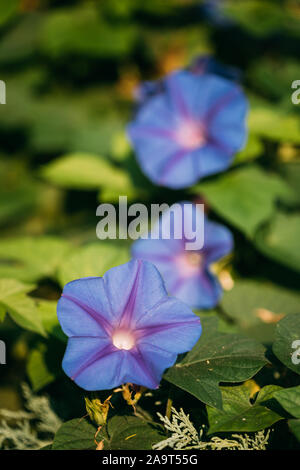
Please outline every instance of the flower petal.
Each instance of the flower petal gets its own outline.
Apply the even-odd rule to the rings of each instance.
[[[146,262],[142,262],[139,260],[133,260],[128,263],[111,269],[104,275],[104,279],[108,296],[111,300],[111,305],[114,313],[119,319],[119,325],[126,326],[132,325],[132,321],[136,321],[146,311],[167,296],[166,290],[162,278],[160,274],[153,264]]]
[[[172,294],[184,302],[185,302],[193,308],[202,309],[209,309],[216,306],[222,293],[222,289],[216,277],[208,271],[206,270],[197,275],[183,280],[173,289]]]
[[[58,303],[57,312],[59,321],[63,330],[67,336],[98,336],[102,337],[111,330],[110,323],[113,319],[109,302],[106,295],[102,278],[91,277],[87,278],[83,278],[70,282],[64,287],[62,296]]]
[[[233,237],[231,233],[227,227],[217,223],[210,221],[206,218],[204,226],[204,243],[205,261],[206,265],[218,260],[224,256],[230,253],[233,249]]]
[[[122,357],[122,351],[114,348],[109,340],[105,340],[97,338],[73,337],[69,339],[63,362],[63,369],[67,375],[73,379],[75,383],[86,390],[92,390],[109,389],[115,386],[115,383],[118,382],[117,371],[120,366]],[[117,385],[121,383],[120,381]]]
[[[167,352],[179,354],[190,350],[198,340],[201,334],[201,330],[200,319],[192,311],[189,307],[178,299],[169,297],[164,302],[147,312],[140,320],[137,325],[138,333],[141,337],[139,341],[139,347],[143,350],[145,344],[152,345],[162,349]]]

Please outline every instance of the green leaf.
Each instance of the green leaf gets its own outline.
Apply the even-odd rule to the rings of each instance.
[[[160,426],[154,423],[145,421],[145,420],[132,416],[113,416],[108,422],[107,428],[108,438],[105,438],[104,443],[104,450],[151,450],[153,445],[161,440],[165,437]]]
[[[32,386],[34,392],[38,391],[55,380],[58,376],[62,375],[61,363],[58,359],[57,348],[57,344],[50,342],[46,344],[45,342],[38,342],[30,352],[27,362],[26,366],[26,370]],[[53,350],[52,348],[55,348],[55,355],[52,354]]]
[[[270,283],[254,281],[255,280],[239,280],[234,282],[234,287],[229,291],[225,292],[221,301],[221,305],[227,315],[233,319],[247,334],[252,336],[261,341],[272,341],[274,338],[276,324],[285,314],[295,313],[299,312],[300,296],[298,293]]]
[[[235,165],[238,164],[253,160],[259,157],[263,152],[264,147],[261,141],[256,135],[250,134],[246,145],[244,149],[237,153],[237,155],[235,156],[233,164]]]
[[[300,375],[300,361],[299,363],[300,355],[300,313],[296,314],[288,315],[284,318],[277,324],[274,344],[273,345],[273,351],[276,356],[284,365],[295,372]]]
[[[283,418],[274,411],[267,407],[273,397],[275,392],[281,388],[274,385],[268,385],[260,390],[254,402],[251,402],[251,384],[246,383],[242,385],[234,387],[222,387],[223,410],[218,410],[214,408],[208,407],[209,434],[220,432],[230,432],[237,431],[242,432],[246,431],[251,432],[262,430],[270,426],[274,423]]]
[[[298,271],[300,271],[300,253],[299,249],[300,227],[300,218],[298,213],[294,214],[286,214],[277,212],[269,225],[258,232],[255,239],[255,243],[259,250],[269,257],[288,267]]]
[[[100,17],[98,9],[91,3],[75,8],[68,8],[55,10],[48,12],[41,39],[41,44],[44,51],[54,57],[63,56],[70,54],[88,55],[90,57],[119,57],[123,58],[130,52],[136,38],[136,30],[131,24],[111,24],[103,22]]]
[[[284,15],[284,11],[277,2],[271,2],[267,0],[243,0],[243,2],[237,2],[233,0],[226,0],[224,7],[225,14],[229,16],[243,28],[256,35],[261,36],[265,36],[278,30],[282,26]]]
[[[260,225],[271,217],[274,211],[277,199],[290,194],[291,190],[281,178],[274,174],[268,174],[255,165],[249,165],[222,175],[211,180],[200,184],[193,188],[193,192],[201,193],[216,212],[247,235],[252,238],[255,232]]]
[[[299,442],[300,440],[300,419],[293,419],[288,421],[289,426],[292,432],[298,440]]]
[[[285,162],[280,165],[280,169],[282,172],[285,179],[288,183],[293,189],[295,193],[298,203],[300,200],[300,161],[296,160],[292,161]]]
[[[6,313],[8,313],[17,324],[23,328],[27,329],[45,336],[46,334],[34,299],[28,296],[27,293],[33,290],[34,285],[27,285],[13,279],[0,279],[0,321],[4,319]]]
[[[253,105],[250,110],[248,122],[249,122],[249,127],[252,133],[264,138],[272,140],[276,142],[287,142],[293,144],[300,144],[300,128],[298,116],[295,114],[288,114],[280,112],[276,107],[272,108],[263,102],[263,105],[257,107]]]
[[[71,281],[82,277],[95,276],[101,276],[110,268],[127,262],[130,256],[127,247],[119,244],[105,241],[98,241],[100,242],[90,244],[78,249],[73,255],[71,255],[61,263],[58,274],[58,278],[62,286]]]
[[[64,342],[66,341],[67,337],[63,332],[60,326],[57,315],[57,301],[53,301],[45,300],[38,299],[37,307],[42,321],[43,326],[47,333],[56,338]]]
[[[207,318],[202,320],[203,333],[195,347],[178,363],[167,371],[164,378],[175,385],[190,393],[200,400],[209,405],[218,408],[222,408],[222,399],[221,392],[218,385],[221,382],[239,382],[252,378],[266,363],[263,347],[255,341],[235,334],[225,334],[218,332],[218,321],[216,317]]]
[[[105,159],[97,155],[81,153],[74,153],[62,157],[54,161],[43,167],[42,172],[42,176],[48,181],[61,187],[75,189],[98,189],[103,186],[111,188],[122,193],[122,190],[126,195],[126,191],[130,186],[130,182],[125,172],[115,167]]]
[[[0,24],[1,26],[11,19],[12,17],[16,16],[18,11],[19,5],[19,0],[11,0],[8,2],[1,2],[0,7]]]
[[[82,419],[75,419],[68,421],[61,426],[58,430],[54,438],[54,441],[52,445],[52,450],[95,450],[96,446],[94,441],[94,437],[96,432],[96,427],[95,427],[85,419],[81,418]]]
[[[287,412],[296,418],[300,418],[300,386],[295,386],[297,387],[293,387],[286,389],[281,390],[275,393],[274,397]]]
[[[40,26],[43,16],[35,12],[27,12],[14,26],[14,28],[9,30],[1,42],[0,59],[1,63],[9,63],[20,61],[24,61],[30,59],[36,51],[38,44]],[[0,13],[0,24],[1,22],[1,11]],[[21,43],[23,47],[19,47]]]
[[[22,281],[33,282],[43,277],[53,277],[56,271],[58,265],[67,255],[70,248],[67,242],[59,238],[47,236],[41,237],[26,237],[3,239],[0,245],[0,277],[15,278]]]

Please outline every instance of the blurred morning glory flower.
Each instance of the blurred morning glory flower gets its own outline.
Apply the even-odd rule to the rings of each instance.
[[[210,55],[202,55],[204,56],[199,56],[194,60],[189,69],[192,73],[200,75],[203,74],[214,74],[226,78],[230,80],[239,81],[241,78],[241,73],[239,69],[232,66],[224,65],[216,60]]]
[[[135,118],[128,127],[128,133],[136,152],[140,164],[143,170],[154,183],[176,189],[190,186],[205,176],[223,171],[228,168],[235,153],[243,147],[246,137],[246,127],[245,120],[247,109],[247,101],[242,91],[238,85],[222,77],[211,74],[196,74],[190,71],[178,71],[168,76],[163,82],[163,91],[156,94],[151,91],[153,97],[148,97],[140,107]]]
[[[230,80],[239,81],[241,80],[241,73],[239,69],[232,66],[224,65],[216,60],[210,55],[202,55],[196,57],[192,64],[186,69],[196,75],[207,74],[215,74]],[[144,81],[136,88],[134,96],[138,104],[141,105],[144,103],[150,98],[165,91],[164,79],[160,79],[155,81]]]
[[[233,248],[233,238],[230,231],[223,225],[210,221],[204,215],[204,247],[200,250],[186,250],[187,239],[182,228],[182,238],[174,238],[174,233],[178,232],[176,225],[180,219],[177,215],[184,203],[172,205],[169,211],[164,212],[157,225],[152,232],[152,238],[156,232],[162,233],[165,225],[170,223],[170,214],[172,210],[174,223],[170,231],[171,239],[162,239],[162,235],[157,239],[139,239],[132,244],[132,254],[134,258],[148,260],[156,265],[164,279],[168,292],[189,305],[193,308],[204,309],[213,308],[218,302],[222,294],[222,289],[216,277],[210,270],[210,265],[231,252]],[[184,212],[184,218],[181,226],[185,224],[191,226],[191,219],[196,220],[196,211],[201,210],[194,204],[190,203],[190,210]]]
[[[58,303],[58,317],[63,330],[69,338],[63,362],[63,369],[79,386],[87,390],[110,389],[127,382],[157,389],[164,370],[173,365],[179,353],[189,351],[199,339],[201,332],[200,320],[185,304],[174,298],[168,297],[161,277],[155,266],[147,262],[133,260],[125,264],[111,269],[102,277],[91,277],[79,279],[69,283],[64,287],[62,296]]]

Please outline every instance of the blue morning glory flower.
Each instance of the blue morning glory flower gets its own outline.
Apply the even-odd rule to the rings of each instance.
[[[246,127],[245,120],[247,109],[247,101],[242,91],[238,85],[222,77],[211,74],[195,74],[190,71],[180,71],[171,74],[164,81],[163,91],[147,99],[140,107],[134,119],[128,127],[128,133],[137,155],[138,160],[144,172],[154,183],[176,189],[189,186],[197,182],[200,178],[223,171],[229,167],[235,153],[243,147],[246,137]]]
[[[241,71],[235,67],[221,64],[210,55],[202,55],[196,57],[188,68],[186,69],[195,75],[210,74],[214,74],[237,82],[241,80]],[[139,106],[145,103],[148,99],[165,91],[164,79],[160,79],[153,81],[144,81],[135,90],[134,96],[138,105]]]
[[[233,247],[233,238],[230,231],[223,225],[210,221],[204,214],[204,244],[201,250],[186,250],[186,243],[191,240],[191,236],[186,237],[184,232],[183,225],[192,226],[191,220],[195,220],[195,211],[202,210],[190,202],[189,211],[184,212],[183,224],[178,214],[182,214],[182,205],[188,203],[181,203],[172,205],[169,211],[164,212],[158,223],[151,232],[152,238],[136,240],[132,246],[132,254],[134,258],[147,260],[155,264],[162,275],[169,293],[194,308],[205,309],[213,308],[218,302],[222,294],[222,289],[217,278],[210,270],[210,265],[231,252]],[[172,210],[174,222],[170,231],[171,239],[163,239],[162,235],[166,224],[170,223],[169,214]],[[182,224],[182,236],[178,238],[178,223]],[[153,239],[155,235],[159,239]],[[175,236],[177,231],[177,239]]]
[[[188,70],[195,74],[199,75],[204,74],[214,74],[228,79],[229,80],[240,81],[241,77],[241,73],[239,69],[235,67],[222,64],[215,60],[213,56],[207,55],[197,56],[191,65]]]
[[[67,284],[58,303],[58,317],[63,330],[69,338],[63,362],[63,369],[78,385],[86,390],[95,390],[110,389],[128,382],[154,389],[158,387],[164,370],[174,364],[179,353],[187,352],[195,345],[201,334],[200,320],[184,303],[168,296],[161,275],[152,263],[132,260],[125,264],[111,269],[102,277],[91,277],[75,280]]]

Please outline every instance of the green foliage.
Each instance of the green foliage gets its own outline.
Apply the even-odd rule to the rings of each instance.
[[[300,418],[300,386],[296,386],[298,387],[292,387],[288,389],[281,390],[275,393],[275,395],[274,395],[276,399],[286,411],[292,415],[296,418]]]
[[[183,359],[170,369],[164,376],[165,379],[193,395],[203,402],[219,409],[222,409],[222,397],[220,389],[218,385],[221,382],[240,382],[249,379],[265,365],[266,361],[264,355],[264,349],[260,344],[255,341],[239,335],[218,333],[218,322],[215,317],[204,319],[203,324],[203,332],[197,344]]]
[[[288,421],[290,429],[295,436],[300,442],[300,386],[296,386],[298,387],[294,387],[276,392],[274,395],[276,399],[280,404],[288,413],[297,419],[291,419]]]
[[[208,182],[201,183],[192,190],[203,195],[208,202],[214,209],[218,213],[225,219],[245,233],[248,237],[253,237],[258,227],[272,216],[275,210],[275,203],[281,197],[289,195],[291,191],[282,179],[275,175],[266,173],[254,165],[251,165],[223,174]]]
[[[68,54],[84,54],[94,57],[121,57],[127,54],[131,50],[133,43],[136,39],[136,32],[134,27],[130,25],[126,26],[120,25],[115,28],[104,22],[98,12],[96,6],[92,3],[88,3],[77,8],[67,9],[60,9],[49,14],[43,26],[41,41],[43,49],[49,54],[54,57],[64,56]]]
[[[300,337],[300,313],[293,315],[289,315],[282,319],[278,324],[276,328],[275,340],[273,346],[273,352],[284,365],[295,372],[300,375],[300,363],[295,362],[294,358],[299,358],[299,353],[297,353],[297,348],[299,348],[299,344],[292,344],[296,341],[299,341]]]
[[[71,281],[80,277],[97,276],[101,276],[110,268],[124,263],[129,260],[129,252],[127,246],[111,242],[100,242],[92,243],[77,249],[71,254],[67,260],[64,260],[59,269],[58,274],[58,278],[62,286]]]
[[[37,303],[37,308],[44,328],[47,333],[52,336],[59,340],[64,341],[66,340],[66,335],[62,332],[57,316],[57,302],[55,301],[43,300],[39,299]]]
[[[273,218],[269,225],[263,229],[260,233],[257,234],[256,243],[258,248],[265,254],[282,264],[287,266],[292,269],[300,272],[300,258],[299,251],[297,248],[300,235],[300,218],[298,213],[292,214],[287,214],[278,212]]]
[[[151,449],[153,445],[162,437],[161,431],[159,426],[147,422],[142,419],[132,416],[114,416],[108,421],[106,430],[103,429],[95,438],[97,429],[85,419],[74,419],[63,424],[56,434],[52,447],[53,450],[59,450],[70,449],[74,450],[87,449],[96,449],[95,439],[99,441],[104,441],[104,450],[144,450]]]
[[[62,376],[62,370],[56,359],[58,355],[60,345],[53,341],[49,340],[48,342],[42,341],[37,342],[32,346],[27,359],[26,370],[33,391],[36,392],[48,385]],[[56,357],[53,357],[53,350],[56,350]],[[61,357],[64,351],[61,351]]]
[[[73,189],[98,189],[103,186],[109,186],[113,191],[126,194],[128,187],[130,188],[130,183],[126,174],[111,164],[106,160],[96,155],[88,154],[70,154],[62,157],[46,166],[42,172],[43,177],[50,182],[63,187]]]
[[[22,237],[18,238],[2,239],[0,246],[0,277],[14,278],[23,281],[30,282],[34,282],[43,277],[53,277],[61,260],[67,255],[70,249],[69,245],[65,240],[54,237],[47,236],[43,237]]]
[[[133,416],[114,416],[107,422],[107,435],[103,435],[104,439],[104,450],[150,450],[154,444],[156,444],[162,437],[162,431],[160,426],[152,422],[148,422],[143,419]]]
[[[12,0],[9,2],[2,2],[0,6],[0,27],[4,24],[11,18],[15,15],[18,9],[19,0]]]
[[[236,431],[241,432],[246,431],[250,432],[262,430],[270,426],[282,418],[279,414],[268,407],[272,407],[272,399],[275,392],[281,388],[274,385],[267,386],[260,390],[253,402],[251,402],[252,392],[252,384],[247,382],[243,385],[234,387],[222,387],[223,411],[208,407],[209,433]]]
[[[125,241],[96,239],[97,209],[99,202],[118,203],[119,194],[134,202],[171,203],[186,199],[204,201],[209,218],[219,220],[234,232],[235,246],[232,256],[215,267],[226,290],[219,304],[211,311],[198,313],[203,325],[203,334],[196,346],[167,371],[158,390],[144,392],[133,414],[119,394],[113,394],[107,422],[95,439],[107,449],[237,449],[296,448],[300,440],[298,339],[300,341],[299,284],[300,134],[299,106],[292,103],[292,82],[299,78],[300,22],[298,0],[221,0],[208,16],[200,0],[114,0],[99,2],[93,0],[47,1],[10,0],[0,2],[0,79],[6,82],[7,105],[0,105],[0,338],[7,345],[8,363],[1,369],[0,406],[12,409],[1,411],[0,442],[1,448],[24,449],[53,448],[62,449],[94,449],[96,428],[86,419],[67,420],[71,417],[84,415],[84,398],[81,390],[64,375],[60,364],[67,340],[57,320],[56,307],[63,285],[74,279],[86,276],[101,276],[111,267],[124,263],[130,258],[130,244]],[[212,54],[216,60],[240,71],[241,84],[249,100],[248,139],[244,149],[234,156],[232,168],[220,175],[212,175],[186,191],[171,191],[154,185],[142,174],[126,136],[126,126],[135,112],[133,98],[136,86],[145,80],[152,80],[191,63],[198,54]],[[50,397],[35,396],[26,388],[24,410],[11,411],[20,407],[23,398],[15,385],[23,380],[25,373],[35,391],[46,390]],[[159,426],[156,411],[165,409],[168,393],[175,402],[171,417],[160,417],[165,427]],[[50,401],[58,406],[59,417],[51,410]],[[268,363],[258,341],[266,346]]]
[[[284,315],[299,312],[299,307],[300,297],[298,293],[284,288],[274,284],[261,282],[252,280],[236,280],[233,289],[225,293],[221,301],[221,305],[227,315],[231,318],[248,334],[261,341],[270,341],[274,339],[276,324]]]
[[[291,430],[298,440],[299,442],[300,440],[300,419],[292,419],[294,420],[289,420],[289,425]]]
[[[21,327],[42,335],[46,335],[35,301],[27,295],[35,287],[32,285],[26,285],[14,279],[0,279],[0,320],[4,320],[6,312],[8,313],[15,322]]]
[[[55,436],[52,446],[52,450],[94,450],[96,446],[94,441],[94,437],[97,429],[90,423],[85,419],[73,419],[63,424],[58,430]]]

